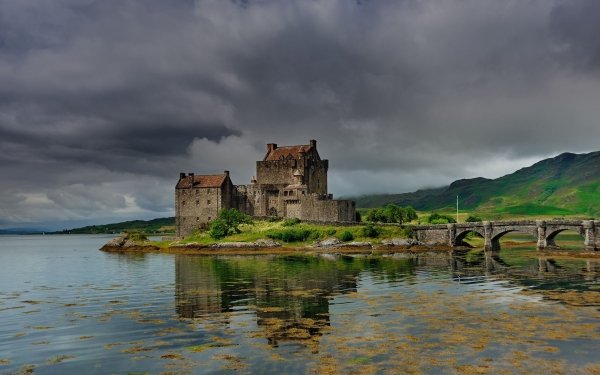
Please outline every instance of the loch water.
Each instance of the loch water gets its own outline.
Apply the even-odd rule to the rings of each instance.
[[[318,255],[203,256],[171,254],[127,254],[105,253],[98,250],[111,236],[89,235],[49,235],[45,236],[0,236],[0,374],[33,372],[37,374],[220,373],[292,374],[379,373],[493,373],[600,373],[600,260],[540,257],[531,246],[512,246],[490,255],[477,248],[468,252],[444,253],[357,255],[322,254]]]

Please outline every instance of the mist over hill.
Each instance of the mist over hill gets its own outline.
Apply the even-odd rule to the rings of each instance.
[[[562,216],[571,215],[600,216],[600,151],[584,154],[564,153],[553,158],[546,159],[512,173],[496,179],[476,178],[458,180],[445,187],[419,190],[411,193],[395,194],[367,195],[355,198],[358,207],[364,208],[379,207],[389,203],[401,205],[410,205],[421,211],[429,211],[455,208],[457,194],[460,208],[494,216],[513,215],[551,215]]]

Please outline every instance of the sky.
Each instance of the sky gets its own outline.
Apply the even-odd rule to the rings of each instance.
[[[157,0],[0,0],[0,227],[71,228],[77,226],[174,215],[174,187],[180,172],[207,174],[230,170],[234,184],[248,183],[269,142],[285,145],[305,144],[316,138],[321,157],[330,160],[329,189],[336,197],[376,193],[398,193],[447,184],[455,180],[480,176],[493,179],[562,152],[582,153],[600,150],[600,1],[592,0]]]

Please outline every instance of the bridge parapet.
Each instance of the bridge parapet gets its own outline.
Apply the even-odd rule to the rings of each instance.
[[[584,238],[584,245],[587,250],[600,250],[600,220],[525,220],[523,221],[489,221],[469,223],[426,225],[419,225],[411,227],[420,242],[438,245],[459,246],[464,244],[463,239],[470,232],[479,233],[484,239],[484,250],[489,251],[498,251],[500,247],[500,238],[510,232],[517,232],[528,233],[537,238],[537,247],[541,250],[552,247],[556,247],[555,238],[561,231],[572,230],[581,234]]]

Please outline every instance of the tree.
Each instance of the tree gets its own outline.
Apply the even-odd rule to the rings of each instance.
[[[211,237],[215,239],[220,239],[225,237],[230,234],[236,233],[240,233],[239,225],[244,224],[251,224],[252,220],[250,216],[235,209],[231,208],[232,209],[223,209],[219,211],[218,218],[211,223],[209,232]]]
[[[476,216],[472,215],[471,215],[464,221],[467,222],[481,222],[483,221],[481,217]]]
[[[387,205],[383,208],[374,209],[369,212],[366,219],[371,222],[394,223],[400,223],[409,222],[418,218],[416,211],[410,206],[405,207],[401,207],[392,203]]]

